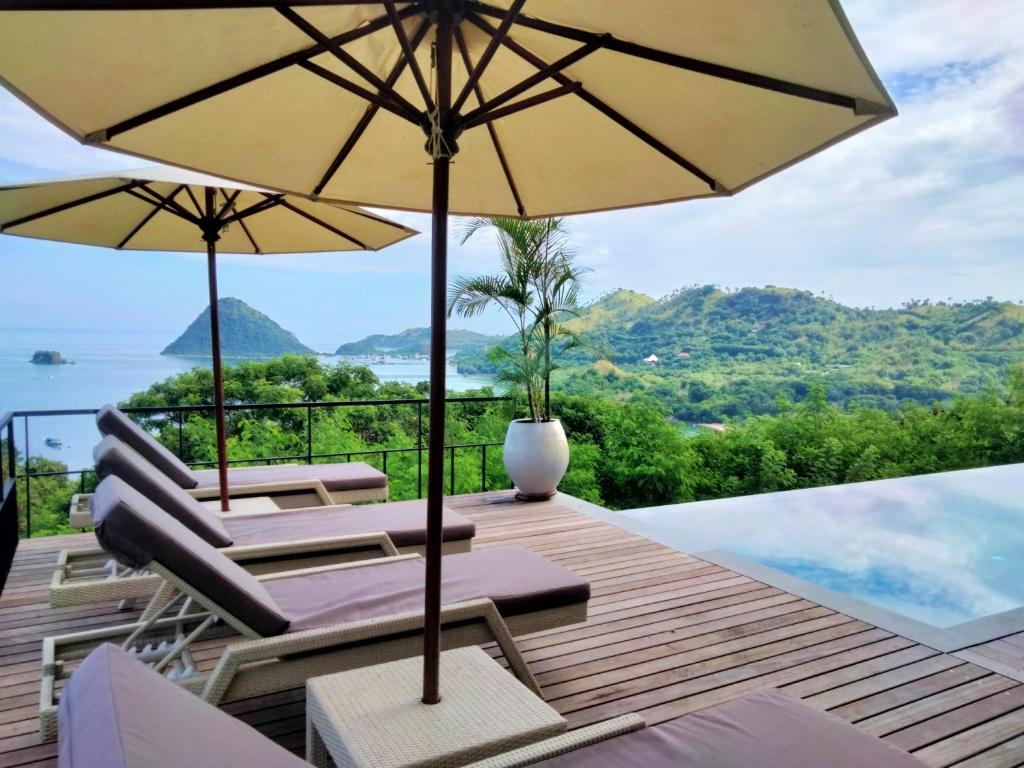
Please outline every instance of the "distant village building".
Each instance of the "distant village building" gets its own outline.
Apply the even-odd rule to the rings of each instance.
[[[659,362],[659,358],[655,354],[651,354],[651,355],[643,359],[643,362],[649,365],[654,365]]]
[[[681,351],[676,354],[677,359],[678,358],[683,359],[687,359],[691,357],[691,353],[690,353],[686,351]]]

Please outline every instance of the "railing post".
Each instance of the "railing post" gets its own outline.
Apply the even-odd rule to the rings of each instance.
[[[486,464],[487,456],[487,445],[483,444],[481,447],[481,492],[486,492],[487,476],[487,468]]]
[[[31,502],[30,487],[31,477],[29,459],[29,416],[24,416],[24,428],[25,454],[24,458],[26,489],[26,538],[31,538]]]
[[[179,408],[177,412],[178,430],[178,457],[184,461],[183,438],[184,412]]]
[[[383,460],[382,465],[383,463],[383,472],[387,477],[388,473],[388,451],[384,450],[386,451],[382,451]]]
[[[16,454],[14,442],[14,418],[12,415],[7,423],[7,459],[8,479],[15,479],[17,474],[16,459]]]
[[[307,464],[312,464],[312,406],[306,406],[307,418]]]
[[[422,484],[423,479],[422,474],[423,450],[423,401],[418,401],[418,417],[417,456],[418,463],[417,472],[417,498],[422,498]]]
[[[449,495],[455,495],[455,448],[453,445],[450,449],[449,460],[449,468],[450,482]]]

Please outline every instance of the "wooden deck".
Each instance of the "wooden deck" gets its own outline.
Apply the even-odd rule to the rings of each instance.
[[[638,712],[653,724],[767,687],[782,688],[916,754],[929,765],[997,768],[1024,764],[1024,684],[959,658],[943,654],[808,601],[702,561],[551,502],[527,505],[513,502],[507,493],[452,498],[449,503],[478,524],[477,549],[516,545],[530,548],[586,577],[594,587],[588,623],[524,638],[520,643],[549,701],[576,727],[627,712]],[[41,637],[131,618],[106,606],[55,610],[48,607],[45,589],[59,548],[92,544],[91,534],[23,542],[0,604],[0,766],[53,765],[57,746],[40,744],[35,730]],[[231,704],[227,709],[291,749],[300,750],[303,739],[303,691],[298,690]],[[1010,648],[1020,647],[1020,638],[1005,639]]]

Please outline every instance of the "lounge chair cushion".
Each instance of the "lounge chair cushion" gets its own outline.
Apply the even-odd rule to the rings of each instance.
[[[265,588],[289,622],[289,632],[424,609],[425,559],[417,558],[265,582]],[[509,616],[576,604],[589,599],[589,584],[565,569],[528,550],[511,547],[445,556],[442,572],[442,601],[447,604],[482,598],[492,598],[502,615]]]
[[[277,609],[272,599],[258,580],[179,522],[163,512],[151,501],[113,474],[104,479],[97,487],[92,500],[92,513],[96,534],[103,548],[129,567],[144,567],[154,560],[262,636],[276,635],[285,631],[289,622]]]
[[[347,462],[343,463],[306,465],[281,465],[261,466],[238,469],[228,469],[228,484],[233,487],[259,483],[307,482],[313,480],[320,480],[327,491],[333,492],[379,488],[386,488],[388,483],[387,475],[362,462]],[[197,471],[193,473],[199,488],[216,487],[219,481],[216,469]]]
[[[426,545],[426,503],[424,499],[367,506],[315,508],[307,510],[292,510],[278,514],[259,514],[236,518],[224,517],[223,525],[235,545],[247,545],[286,540],[300,540],[381,531],[386,532],[397,547],[409,547]],[[443,541],[460,541],[472,539],[475,534],[475,525],[470,521],[445,506],[443,513]]]
[[[93,449],[93,457],[98,475],[102,478],[112,475],[119,477],[152,501],[214,547],[226,547],[232,543],[231,537],[216,513],[204,507],[200,502],[171,480],[138,453],[112,435],[108,435]]]
[[[586,747],[536,764],[537,768],[616,768],[635,765],[650,768],[820,768],[923,768],[924,763],[892,745],[778,690],[767,690],[730,701],[696,713]]]
[[[100,409],[96,417],[97,426],[103,435],[112,435],[121,440],[144,457],[148,461],[183,488],[188,489],[196,487],[198,481],[193,471],[157,440],[140,427],[114,406],[107,404]]]
[[[58,715],[59,767],[64,768],[150,768],[154,766],[216,766],[220,768],[310,768],[307,764],[244,723],[210,705],[147,667],[114,645],[104,644],[94,650],[74,672],[63,691]]]

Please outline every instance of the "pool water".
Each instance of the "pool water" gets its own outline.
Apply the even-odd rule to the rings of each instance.
[[[636,510],[621,513],[641,523],[669,533],[674,546],[693,553],[719,549],[815,584],[935,626],[944,628],[1024,606],[1024,464],[986,468]]]

